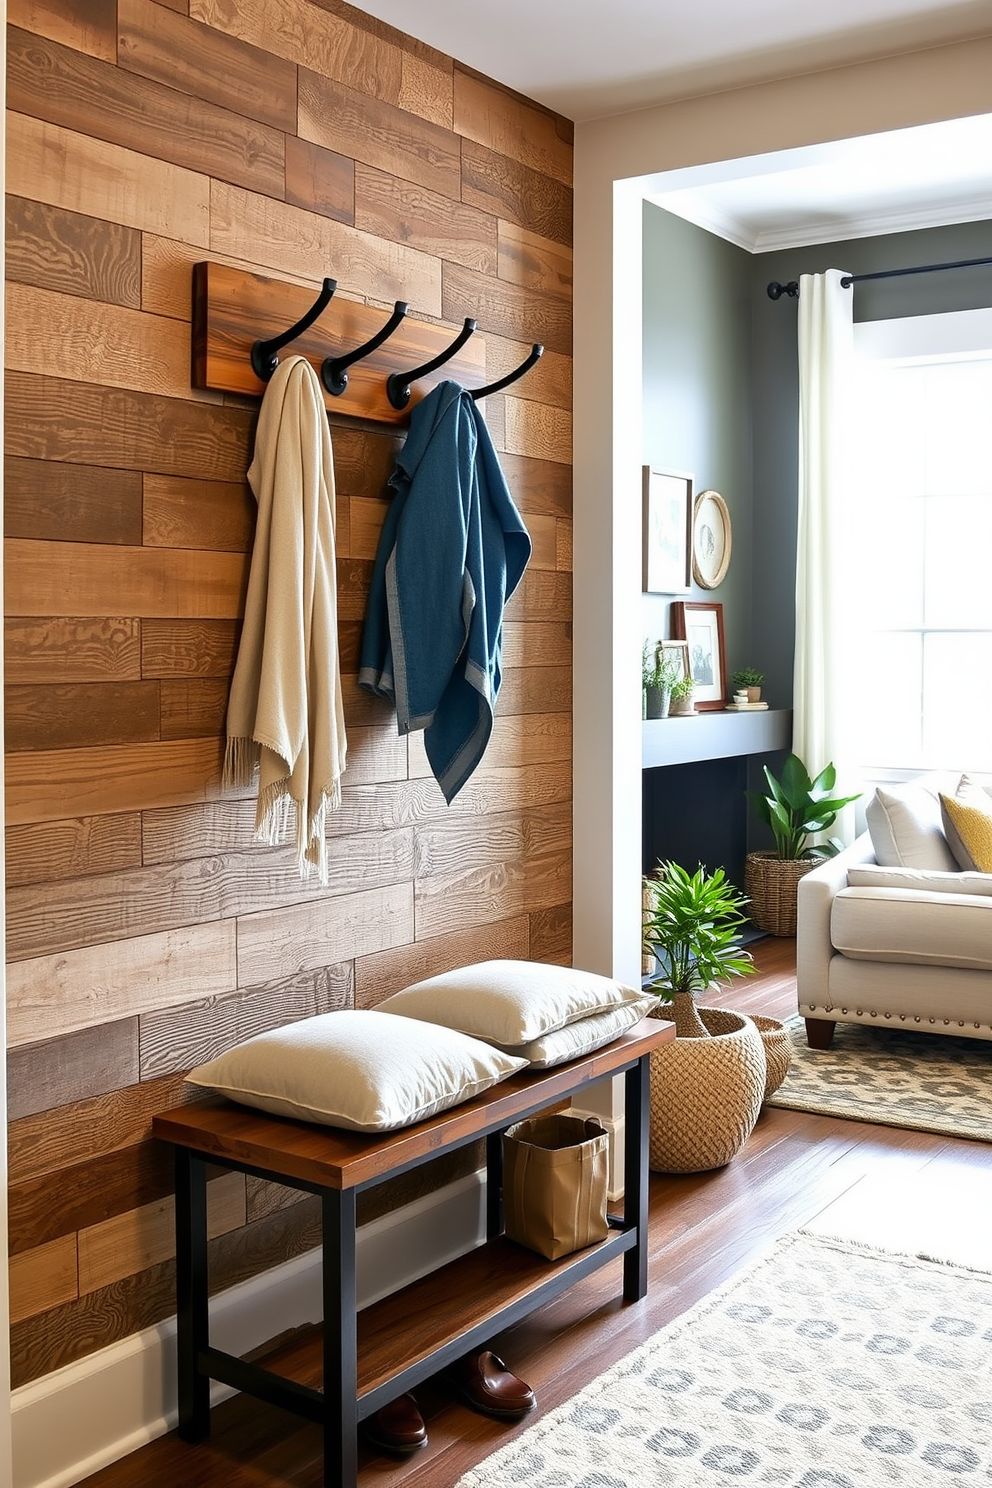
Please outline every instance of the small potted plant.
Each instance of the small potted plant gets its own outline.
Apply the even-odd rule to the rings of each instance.
[[[644,880],[643,944],[658,963],[659,974],[644,987],[660,999],[651,1016],[674,1019],[677,1039],[650,1055],[650,1162],[657,1171],[702,1171],[725,1165],[740,1148],[756,1122],[765,1088],[766,1068],[762,1037],[751,1019],[729,1010],[696,1006],[695,997],[723,981],[753,973],[751,956],[738,943],[747,901],[727,879],[722,867],[708,873],[701,865],[694,874],[669,861]]]
[[[835,796],[836,770],[831,762],[813,780],[797,755],[790,754],[782,769],[781,780],[777,780],[767,766],[763,767],[769,793],[746,791],[761,820],[771,829],[775,843],[774,849],[752,852],[745,859],[745,890],[751,902],[751,918],[758,927],[776,936],[791,936],[796,934],[796,900],[799,879],[824,859],[835,855],[842,845],[836,838],[814,844],[812,836],[830,829],[843,807],[860,798],[860,792],[847,796]]]
[[[671,685],[669,709],[670,716],[684,716],[695,715],[695,709],[693,703],[694,681],[692,677],[684,675],[676,678]]]
[[[733,672],[731,679],[735,693],[746,690],[748,702],[755,703],[761,700],[761,689],[764,679],[764,674],[753,667],[743,667]]]
[[[650,641],[645,640],[642,649],[642,673],[643,699],[642,718],[663,718],[668,715],[672,685],[678,677],[678,662],[674,655],[666,654],[662,646],[657,643],[652,650]]]

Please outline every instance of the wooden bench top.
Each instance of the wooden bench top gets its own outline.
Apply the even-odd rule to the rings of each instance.
[[[152,1118],[153,1136],[208,1156],[335,1190],[365,1187],[454,1146],[500,1128],[529,1113],[632,1066],[640,1057],[675,1038],[674,1024],[647,1017],[621,1037],[592,1054],[548,1070],[526,1070],[509,1077],[481,1095],[412,1126],[381,1133],[358,1133],[262,1113],[218,1096],[169,1110]]]

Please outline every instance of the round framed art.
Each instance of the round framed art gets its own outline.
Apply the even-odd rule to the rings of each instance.
[[[693,551],[692,564],[694,580],[703,588],[714,589],[723,581],[730,563],[732,540],[730,515],[726,503],[720,494],[714,490],[704,490],[696,496],[693,512]]]

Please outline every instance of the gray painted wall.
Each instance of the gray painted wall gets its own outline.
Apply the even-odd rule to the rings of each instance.
[[[706,591],[694,585],[691,593],[680,597],[692,600],[714,600],[723,603],[728,669],[750,663],[752,557],[751,550],[751,256],[743,250],[651,204],[645,202],[643,312],[644,464],[693,473],[696,492],[709,488],[719,491],[729,506],[732,525],[732,555],[727,577],[717,590]],[[671,635],[669,598],[644,596],[644,634],[659,637]]]

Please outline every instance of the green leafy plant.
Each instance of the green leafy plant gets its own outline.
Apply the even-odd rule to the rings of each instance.
[[[672,683],[670,690],[672,698],[684,698],[691,695],[695,687],[694,679],[690,676],[684,675],[676,678]]]
[[[662,975],[650,982],[647,989],[667,1003],[680,993],[696,994],[717,981],[750,974],[754,971],[751,955],[739,946],[739,934],[746,917],[742,911],[749,901],[727,880],[723,867],[708,873],[701,864],[693,874],[674,862],[660,862],[654,874],[643,879],[646,891],[643,924],[643,947],[658,958],[664,968]]]
[[[735,688],[741,689],[749,687],[760,687],[764,681],[764,674],[752,667],[744,667],[732,672],[731,681]]]
[[[642,649],[642,684],[644,688],[653,687],[668,692],[679,675],[679,662],[673,654],[666,654],[662,647],[656,643],[653,648],[649,641],[645,639]]]
[[[772,829],[778,858],[788,860],[832,858],[843,846],[836,838],[817,844],[808,843],[810,837],[831,827],[841,809],[859,798],[860,793],[842,797],[833,795],[836,782],[836,769],[831,762],[813,780],[798,755],[790,754],[783,767],[780,781],[776,779],[766,765],[764,771],[769,794],[746,791],[760,818]]]

